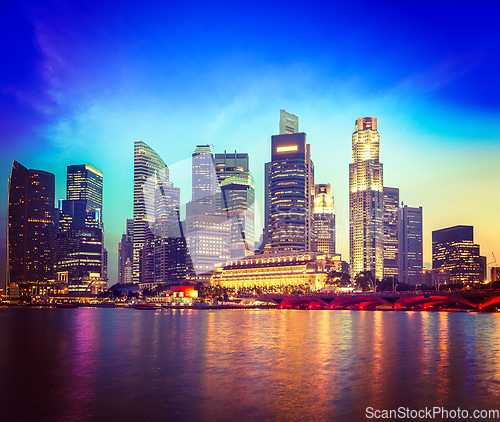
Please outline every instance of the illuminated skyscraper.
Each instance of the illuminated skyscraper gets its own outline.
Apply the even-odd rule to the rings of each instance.
[[[268,167],[269,201],[268,241],[275,252],[311,251],[311,240],[314,180],[314,166],[310,154],[310,146],[306,142],[306,133],[301,133],[272,135],[271,145],[271,161]]]
[[[384,245],[384,259],[383,278],[398,278],[398,220],[399,198],[399,188],[383,187],[384,205],[383,223]]]
[[[212,213],[215,213],[216,201],[216,194],[221,192],[218,188],[217,178],[215,173],[214,160],[213,154],[210,145],[197,145],[192,156],[192,202],[194,203],[207,205],[207,210]]]
[[[353,279],[358,273],[369,271],[377,278],[381,279],[383,275],[383,227],[382,223],[383,215],[383,165],[379,162],[380,137],[377,131],[377,118],[371,117],[357,119],[355,123],[355,131],[352,136],[352,162],[349,166],[349,198],[350,248],[350,274]]]
[[[399,246],[398,250],[399,262],[398,270],[399,276],[398,281],[402,283],[414,285],[423,284],[422,272],[423,270],[423,242],[422,238],[423,234],[422,227],[423,216],[422,211],[422,207],[417,208],[405,206],[398,209],[399,239]]]
[[[55,249],[56,244],[55,239],[54,214],[55,179],[54,174],[39,170],[27,169],[14,159],[8,185],[8,223],[7,232],[8,254],[7,283],[32,282],[46,282],[54,279]]]
[[[146,228],[149,227],[149,222],[154,223],[155,219],[156,198],[155,191],[159,186],[157,181],[168,181],[169,175],[168,167],[159,155],[143,141],[136,140],[134,144],[134,202],[133,217],[134,221],[133,228],[133,282],[137,284],[140,280],[140,252],[144,245],[146,238]]]
[[[103,181],[103,172],[88,164],[83,164],[81,165],[69,165],[67,168],[67,200],[86,200],[88,210],[92,210],[98,217],[99,225],[102,229]]]
[[[67,170],[67,200],[61,200],[59,206],[59,230],[57,238],[57,267],[58,279],[73,284],[79,284],[81,279],[90,275],[106,279],[106,263],[102,223],[102,204],[103,172],[88,164],[68,165]]]
[[[314,194],[314,204],[312,230],[312,250],[331,255],[335,254],[335,225],[334,202],[334,198],[330,191],[330,184],[316,184]]]
[[[265,163],[265,172],[264,179],[265,177],[264,196],[264,224],[263,243],[262,247],[265,245],[270,245],[270,224],[271,194],[271,190],[270,185],[271,181],[270,176],[271,166],[271,162]],[[287,112],[284,110],[280,110],[279,133],[281,135],[298,133],[299,129],[298,116]]]
[[[126,279],[127,271],[130,271],[129,278],[131,283],[131,267],[133,259],[133,219],[127,219],[126,224],[126,229],[124,234],[123,234],[118,246],[118,283],[124,284]]]
[[[450,279],[451,283],[484,282],[481,267],[480,249],[479,245],[473,243],[473,226],[461,226],[456,226],[434,231],[432,233],[432,248],[433,270],[445,270],[450,273]]]
[[[230,254],[231,258],[238,258],[253,253],[254,247],[254,216],[255,186],[253,178],[249,170],[249,159],[247,153],[237,153],[236,150],[234,154],[224,152],[223,154],[216,154],[214,160],[217,178],[220,185],[221,194],[216,196],[217,208],[221,210],[226,217],[231,220],[231,235]]]

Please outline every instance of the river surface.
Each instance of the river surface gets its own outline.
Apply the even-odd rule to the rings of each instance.
[[[1,308],[0,313],[0,386],[1,420],[12,421],[353,421],[380,420],[366,417],[370,412],[402,408],[414,410],[437,407],[447,410],[466,409],[470,417],[474,410],[500,409],[500,314],[408,312],[263,310],[147,310],[79,308],[71,309]],[[440,417],[439,413],[434,420],[458,420]]]

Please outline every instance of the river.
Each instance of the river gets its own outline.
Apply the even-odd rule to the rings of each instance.
[[[500,314],[425,312],[257,310],[154,310],[71,308],[0,308],[0,384],[3,420],[14,421],[347,421],[373,420],[376,411],[404,409],[411,411],[435,408],[466,411],[500,409]]]

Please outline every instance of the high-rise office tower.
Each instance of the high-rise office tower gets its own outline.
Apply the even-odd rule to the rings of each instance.
[[[290,252],[311,250],[311,241],[314,181],[314,166],[310,154],[310,146],[306,142],[306,133],[292,133],[272,136],[271,144],[271,161],[269,166],[269,202],[268,241],[275,252]]]
[[[398,279],[398,228],[399,188],[383,187],[384,208],[383,219],[383,233],[384,237],[383,248],[384,249],[383,256],[384,261],[383,268],[383,277],[392,279],[393,278]]]
[[[423,218],[422,207],[417,208],[404,205],[398,209],[399,241],[398,255],[399,259],[399,264],[398,269],[399,277],[398,281],[402,283],[413,285],[423,284],[422,272],[423,270],[423,233],[422,226]]]
[[[312,230],[312,250],[331,255],[335,254],[335,225],[334,202],[334,198],[330,191],[330,184],[316,184],[314,192],[314,204]]]
[[[67,170],[67,199],[59,202],[59,229],[57,237],[57,267],[58,279],[73,284],[79,284],[82,278],[92,276],[106,279],[106,258],[105,254],[102,224],[102,200],[103,172],[88,164],[68,165]]]
[[[140,252],[143,247],[146,240],[146,229],[149,228],[149,223],[155,223],[155,212],[158,200],[158,196],[154,191],[159,188],[159,182],[168,181],[169,175],[168,167],[159,155],[143,141],[136,140],[134,144],[134,204],[133,217],[134,221],[133,228],[133,282],[137,284],[140,280]]]
[[[29,170],[14,160],[8,184],[8,222],[7,231],[8,253],[7,284],[13,282],[46,282],[54,279],[55,249],[55,209],[54,205],[55,187],[55,179],[54,174],[39,170],[29,169]]]
[[[377,118],[371,117],[357,118],[355,125],[355,131],[352,136],[352,162],[349,166],[349,201],[350,249],[350,272],[352,279],[360,272],[371,272],[375,278],[381,279],[383,275],[383,228],[382,224],[383,216],[383,165],[379,162],[380,137],[377,128]]]
[[[85,200],[87,204],[87,209],[93,211],[98,218],[93,218],[99,221],[99,227],[102,228],[103,182],[103,172],[88,164],[83,164],[81,165],[69,165],[67,168],[67,200]]]
[[[199,204],[203,204],[215,209],[210,212],[215,213],[216,199],[216,194],[221,192],[218,188],[217,178],[215,173],[214,160],[213,154],[210,145],[197,145],[192,156],[192,202]],[[206,209],[210,211],[210,207]]]
[[[216,265],[225,263],[230,258],[231,228],[231,222],[222,211],[222,195],[215,168],[214,157],[209,145],[197,145],[192,157],[192,201],[186,205],[185,233],[188,248],[195,275],[197,281],[209,284],[211,273]],[[233,164],[235,168],[241,159],[235,156]],[[221,179],[226,171],[220,167]]]
[[[123,284],[125,283],[127,272],[127,268],[130,267],[133,260],[133,219],[126,219],[126,228],[125,232],[122,236],[121,240],[118,245],[118,283]]]
[[[181,281],[187,278],[189,262],[186,242],[179,219],[180,205],[180,189],[176,187],[169,180],[169,170],[159,155],[142,141],[136,141],[135,145],[134,188],[134,214],[133,233],[134,281],[146,285]]]
[[[217,209],[220,209],[225,217],[231,220],[231,237],[230,254],[231,258],[237,258],[250,254],[254,249],[254,240],[255,186],[253,178],[249,170],[249,163],[248,154],[244,153],[237,153],[236,150],[234,154],[230,153],[216,154],[214,161],[218,183],[220,184],[220,188],[221,194],[216,196]]]
[[[433,270],[445,270],[450,273],[450,279],[451,283],[482,282],[481,260],[479,250],[479,245],[473,243],[473,226],[468,226],[460,225],[434,231],[432,233],[432,248]]]
[[[270,220],[271,198],[271,190],[270,185],[271,181],[270,176],[271,166],[271,162],[265,163],[264,185],[264,216],[263,239],[261,247],[262,248],[266,245],[270,245]],[[298,133],[299,131],[299,127],[298,116],[287,112],[284,110],[280,110],[279,135]]]

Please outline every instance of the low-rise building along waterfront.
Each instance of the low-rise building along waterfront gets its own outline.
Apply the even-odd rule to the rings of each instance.
[[[279,253],[256,255],[235,261],[230,262],[226,265],[216,269],[211,280],[212,285],[218,285],[222,287],[240,289],[257,287],[262,288],[272,288],[276,290],[288,286],[297,286],[302,285],[308,287],[312,290],[317,290],[324,287],[329,270],[341,271],[340,255],[330,256],[317,252],[292,253]]]

